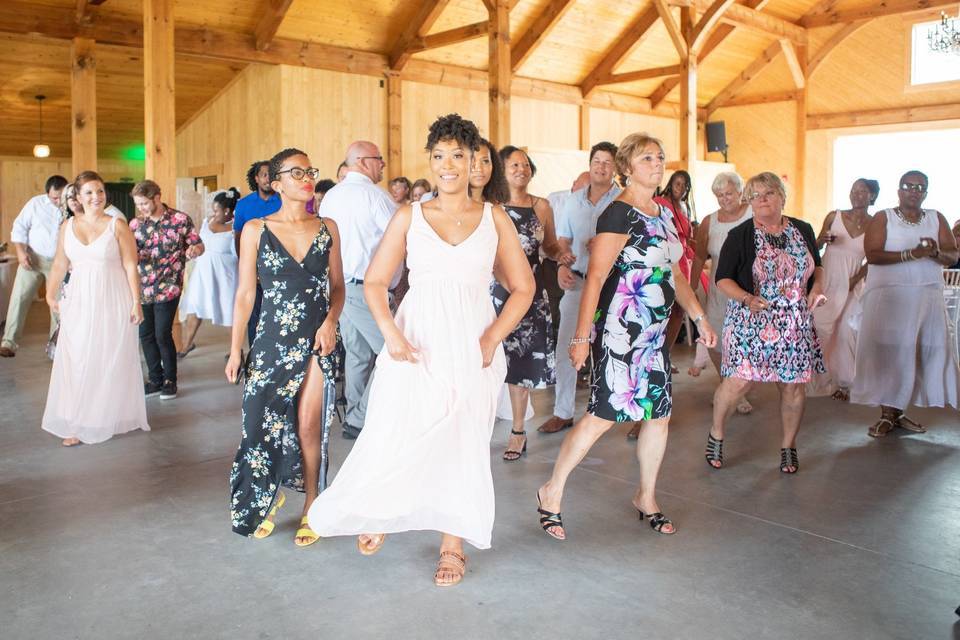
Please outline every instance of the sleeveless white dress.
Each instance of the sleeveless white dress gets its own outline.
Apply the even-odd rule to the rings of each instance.
[[[74,437],[87,444],[103,442],[114,435],[137,429],[149,430],[146,414],[137,325],[129,322],[133,301],[115,234],[116,218],[112,218],[105,231],[88,245],[82,244],[73,233],[73,220],[68,220],[64,236],[64,250],[71,264],[71,276],[60,304],[61,325],[41,428],[62,438]]]
[[[863,264],[865,257],[863,232],[855,238],[850,235],[843,221],[841,212],[837,210],[830,228],[835,240],[827,246],[822,261],[825,279],[824,294],[828,300],[813,312],[815,327],[823,349],[827,373],[815,375],[807,386],[806,393],[810,396],[830,395],[840,387],[849,388],[855,374],[855,355],[858,319],[860,315],[860,303],[864,288],[864,280],[860,281],[851,293],[849,286],[849,280]]]
[[[851,389],[851,402],[869,405],[885,405],[905,410],[909,406],[957,407],[960,400],[960,374],[955,352],[949,341],[943,291],[944,283],[941,265],[931,258],[886,265],[869,265],[862,302],[862,318],[857,342],[855,379]],[[938,238],[939,220],[936,211],[926,210],[918,225],[908,225],[891,209],[886,209],[886,251],[898,251],[916,248],[922,237]]]
[[[188,314],[194,314],[201,319],[209,320],[218,325],[231,327],[238,274],[238,262],[234,247],[234,236],[233,231],[215,232],[210,229],[208,220],[203,221],[200,236],[205,248],[204,253],[195,260],[184,297],[180,304],[180,316],[185,319]]]
[[[472,235],[458,245],[446,244],[425,220],[419,203],[413,203],[411,223],[406,238],[410,288],[396,313],[396,323],[409,342],[420,351],[417,364],[393,360],[386,349],[378,355],[364,428],[330,487],[313,503],[308,514],[310,527],[321,536],[432,530],[458,536],[480,549],[489,548],[494,517],[494,492],[490,464],[490,444],[498,396],[507,371],[503,347],[498,347],[491,365],[483,369],[479,338],[496,319],[489,292],[498,240],[490,204],[485,204],[481,221]]]
[[[730,222],[720,222],[716,211],[707,217],[710,221],[708,231],[708,253],[711,263],[711,267],[714,271],[718,263],[721,249],[731,229],[745,222],[753,216],[752,208],[748,207],[740,218]],[[711,276],[710,285],[706,293],[706,307],[705,314],[710,325],[719,335],[723,328],[728,298],[719,289],[716,285],[715,279]],[[718,339],[714,349],[722,352],[722,339]]]

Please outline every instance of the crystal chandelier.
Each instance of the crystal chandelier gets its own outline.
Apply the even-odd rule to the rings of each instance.
[[[948,19],[946,12],[941,12],[941,22],[928,31],[928,44],[931,51],[943,53],[953,53],[960,56],[960,25],[958,19],[954,18]]]

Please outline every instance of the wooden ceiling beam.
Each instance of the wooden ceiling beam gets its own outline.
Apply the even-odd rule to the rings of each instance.
[[[598,86],[622,83],[672,76],[679,76],[683,65],[678,64],[660,67],[644,69],[616,74],[613,74],[602,79],[598,82]]]
[[[697,22],[692,32],[689,47],[691,53],[699,56],[707,41],[708,37],[724,14],[734,2],[736,0],[716,0]]]
[[[723,42],[734,31],[736,27],[726,24],[722,24],[714,30],[713,34],[709,36],[698,57],[701,62]],[[679,79],[671,78],[667,78],[660,85],[649,97],[653,106],[656,107],[662,103],[670,92],[679,84]],[[746,0],[744,5],[756,10],[761,10],[771,0]]]
[[[659,20],[659,12],[655,6],[648,6],[614,42],[613,46],[607,51],[602,59],[581,83],[581,90],[584,95],[589,95],[598,85],[601,79],[611,76],[619,65],[640,45],[652,26]]]
[[[811,78],[821,64],[839,44],[845,40],[870,21],[865,19],[848,23],[831,36],[821,47],[813,57],[809,61],[807,67],[807,79]]]
[[[960,103],[953,103],[876,110],[860,111],[845,113],[813,114],[807,116],[807,129],[813,129],[841,128],[878,125],[910,123],[960,119]]]
[[[653,3],[671,39],[681,61],[685,59],[687,55],[687,45],[683,34],[680,27],[674,19],[670,8],[667,4],[666,0],[653,0]]]
[[[489,21],[483,21],[440,32],[426,35],[418,38],[408,49],[410,54],[451,45],[485,36],[489,30]]]
[[[798,45],[805,46],[807,42],[807,35],[805,27],[739,4],[733,4],[724,12],[722,20],[732,25],[770,35],[779,39],[786,38]]]
[[[270,46],[278,31],[281,24],[294,0],[266,0],[266,6],[254,31],[255,45],[258,51],[266,51]]]
[[[779,43],[792,77],[794,85],[797,89],[803,89],[806,85],[805,60],[802,59],[802,49],[798,52],[793,43],[785,39],[780,39]]]
[[[392,70],[400,71],[409,60],[413,52],[412,48],[420,37],[426,34],[449,3],[450,0],[422,0],[419,4],[418,10],[399,37],[389,56],[389,65]]]
[[[529,28],[518,40],[516,45],[511,47],[511,67],[515,72],[532,53],[535,49],[549,34],[573,5],[574,0],[551,0],[544,9],[535,19]]]
[[[720,108],[728,108],[732,107],[793,101],[797,100],[800,92],[795,89],[790,91],[734,97],[726,101]]]
[[[730,83],[713,98],[707,107],[707,111],[710,113],[723,106],[764,69],[771,64],[782,51],[780,40],[773,42],[767,49]]]
[[[830,9],[824,12],[805,16],[799,22],[804,28],[815,28],[847,23],[866,19],[870,19],[913,12],[957,5],[957,0],[884,0],[858,9],[840,10]]]

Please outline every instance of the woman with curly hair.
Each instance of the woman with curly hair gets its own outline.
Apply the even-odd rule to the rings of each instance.
[[[481,144],[476,125],[452,113],[432,123],[426,146],[439,197],[421,205],[418,201],[400,208],[393,217],[364,277],[365,298],[384,336],[386,348],[378,356],[364,428],[330,488],[310,507],[309,525],[322,536],[357,535],[359,552],[370,556],[381,548],[386,534],[417,530],[441,531],[440,557],[434,577],[436,586],[455,586],[465,574],[464,539],[478,549],[489,549],[494,515],[494,495],[489,452],[498,394],[507,370],[501,343],[529,308],[534,292],[533,278],[513,225],[501,207],[471,200],[468,192],[472,161]],[[405,257],[410,271],[410,288],[394,318],[388,305],[388,285]],[[488,287],[494,275],[511,292],[498,317],[490,303]]]

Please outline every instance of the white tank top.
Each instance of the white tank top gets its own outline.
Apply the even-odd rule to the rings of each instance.
[[[932,258],[921,259],[885,265],[870,265],[867,273],[865,291],[881,287],[896,286],[925,286],[936,285],[943,286],[942,266]],[[939,216],[935,210],[923,210],[923,216],[917,225],[907,225],[893,209],[886,209],[886,239],[884,247],[886,251],[901,251],[915,248],[923,237],[938,239],[939,235]]]

